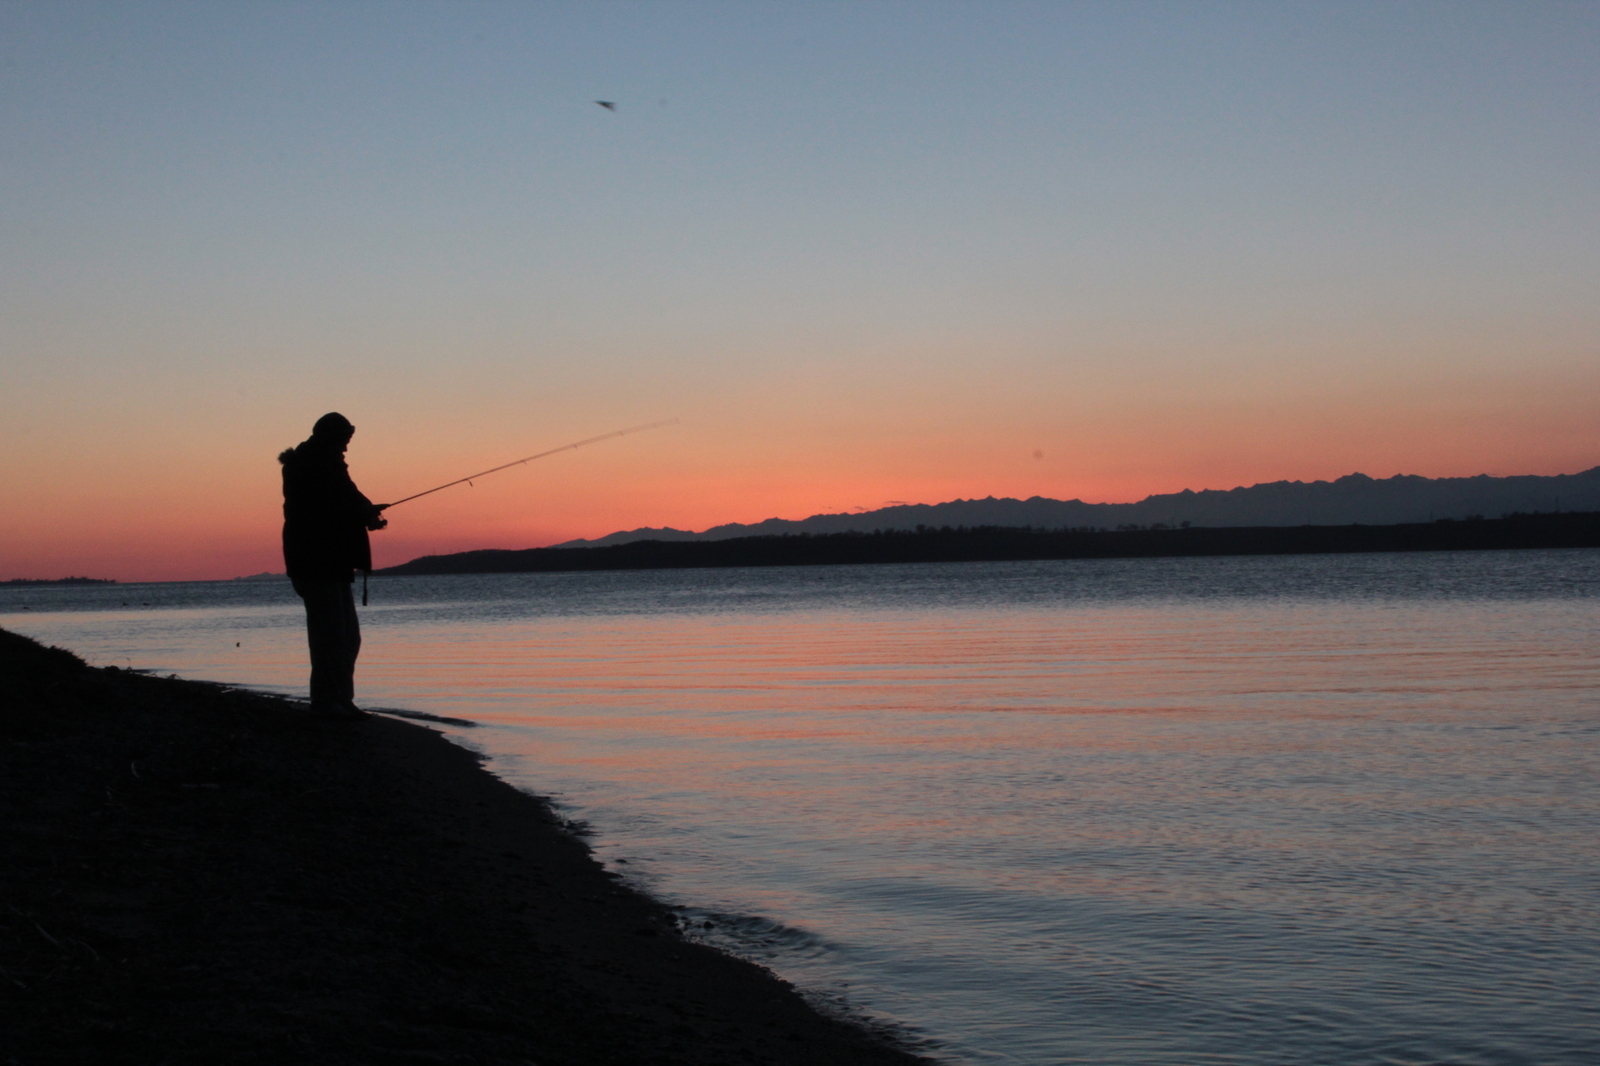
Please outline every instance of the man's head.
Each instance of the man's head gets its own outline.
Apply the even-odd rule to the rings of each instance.
[[[355,429],[354,425],[340,413],[331,412],[318,419],[313,428],[312,439],[342,448],[347,445]]]

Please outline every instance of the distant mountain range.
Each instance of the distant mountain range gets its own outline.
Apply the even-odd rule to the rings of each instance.
[[[1232,527],[1166,526],[1116,531],[1046,530],[991,527],[927,527],[919,531],[887,531],[740,537],[730,539],[671,542],[645,540],[575,551],[556,547],[515,550],[488,549],[420,558],[375,572],[384,575],[563,572],[656,569],[1109,559],[1212,556],[1585,548],[1600,548],[1600,512],[1563,512],[1458,521],[1447,517],[1424,523]]]
[[[1047,529],[1099,529],[1188,524],[1201,527],[1395,524],[1477,516],[1496,518],[1506,514],[1563,511],[1600,511],[1600,470],[1600,466],[1573,475],[1443,478],[1402,475],[1380,480],[1356,473],[1330,481],[1281,481],[1231,489],[1153,495],[1134,503],[1112,504],[1032,497],[1025,500],[992,497],[933,504],[898,505],[861,513],[821,514],[798,520],[771,519],[751,524],[729,523],[698,532],[647,527],[561,543],[558,548],[601,547],[646,540],[669,541],[719,540],[765,535],[989,526]]]
[[[84,585],[113,584],[118,583],[113,579],[102,579],[86,577],[65,577],[57,579],[36,579],[14,578],[0,583],[6,586],[19,586]]]

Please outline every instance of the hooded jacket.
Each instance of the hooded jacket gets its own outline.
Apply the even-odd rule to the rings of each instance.
[[[283,552],[290,579],[353,581],[355,570],[371,571],[371,557],[368,526],[378,514],[372,502],[355,487],[338,443],[315,435],[281,454],[284,502]]]

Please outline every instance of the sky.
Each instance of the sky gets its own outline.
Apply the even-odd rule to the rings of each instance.
[[[281,569],[278,451],[303,439],[319,414],[338,409],[358,426],[348,459],[361,489],[382,503],[515,458],[634,424],[677,417],[680,424],[589,446],[403,505],[374,541],[379,566],[434,552],[536,546],[645,525],[684,528],[993,495],[1110,501],[1283,479],[1572,473],[1600,464],[1600,197],[1600,4],[1536,2],[737,2],[4,2],[0,9],[0,494],[0,577],[222,578]]]

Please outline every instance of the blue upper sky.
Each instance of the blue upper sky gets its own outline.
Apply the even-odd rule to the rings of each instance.
[[[537,528],[553,538],[636,524],[691,525],[989,491],[1109,498],[1286,476],[1545,472],[1592,465],[1598,354],[1600,6],[1590,3],[870,3],[0,3],[0,315],[4,315],[4,444],[58,455],[52,484],[127,448],[220,479],[190,442],[230,436],[217,463],[243,462],[330,406],[358,408],[365,427],[410,426],[405,439],[370,437],[373,462],[408,467],[444,449],[443,470],[670,414],[695,427],[658,449],[700,492],[701,511],[618,513]]]

